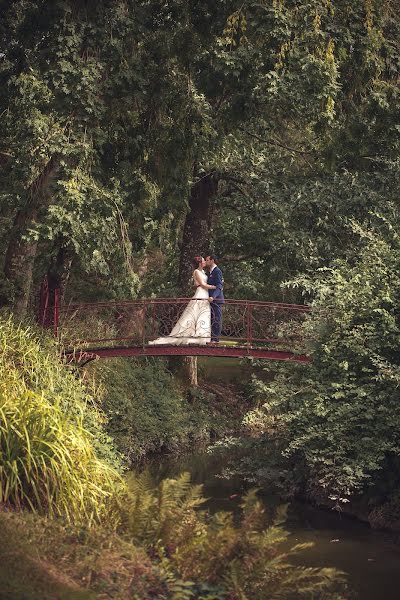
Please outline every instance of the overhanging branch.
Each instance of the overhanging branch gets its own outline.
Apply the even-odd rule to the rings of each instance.
[[[253,138],[265,143],[276,146],[294,153],[302,155],[309,155],[313,154],[313,151],[295,148],[288,146],[277,140],[271,139],[265,139],[258,135],[243,128],[239,127],[239,130]]]

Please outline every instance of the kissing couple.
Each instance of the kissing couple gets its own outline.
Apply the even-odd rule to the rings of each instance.
[[[185,308],[182,314],[169,335],[149,342],[150,345],[162,345],[215,344],[219,343],[222,329],[222,309],[225,301],[223,293],[223,277],[221,269],[217,265],[217,257],[212,254],[205,259],[201,256],[194,257],[192,263],[193,269],[192,278],[197,290]],[[203,269],[207,268],[208,273]]]

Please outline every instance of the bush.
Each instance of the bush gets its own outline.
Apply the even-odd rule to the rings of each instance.
[[[241,507],[242,513],[240,520],[235,523],[234,514],[221,512],[212,515],[199,509],[205,500],[202,496],[202,486],[190,485],[190,476],[186,473],[175,479],[165,479],[158,487],[154,487],[146,475],[130,478],[130,492],[133,497],[126,512],[128,519],[124,526],[132,539],[143,546],[158,560],[167,579],[169,590],[176,593],[173,598],[219,599],[240,600],[244,598],[265,599],[329,598],[338,600],[343,597],[341,592],[332,590],[343,590],[343,576],[332,568],[319,569],[294,566],[289,561],[294,554],[307,548],[311,544],[302,544],[291,548],[287,551],[283,550],[283,544],[287,542],[287,533],[281,528],[285,511],[280,510],[272,525],[267,527],[263,509],[253,490],[244,497]]]
[[[223,415],[219,420],[211,401],[211,397],[199,391],[195,392],[187,399],[183,390],[179,388],[177,381],[166,368],[163,359],[136,361],[132,359],[117,358],[95,363],[92,367],[95,379],[101,383],[102,407],[108,418],[108,431],[125,457],[128,464],[139,461],[151,453],[185,448],[195,439],[202,441],[210,439],[210,431],[226,426],[227,420]]]
[[[314,309],[307,331],[317,340],[313,352],[313,362],[309,365],[285,365],[280,368],[274,381],[265,385],[258,383],[258,396],[263,403],[261,409],[247,416],[247,424],[254,431],[284,440],[284,455],[302,468],[312,496],[325,500],[329,498],[338,502],[347,502],[354,494],[364,492],[378,476],[381,469],[400,455],[400,409],[399,394],[400,372],[400,240],[398,232],[383,220],[376,231],[366,231],[356,228],[360,236],[360,258],[352,264],[337,260],[330,269],[320,270],[312,280],[303,279],[296,282],[315,296]],[[400,486],[398,476],[394,485]]]
[[[187,473],[176,480],[164,480],[157,489],[143,477],[122,481],[115,470],[97,457],[93,444],[93,437],[84,427],[86,393],[81,383],[58,361],[50,340],[45,353],[32,328],[13,325],[11,321],[0,321],[0,432],[0,504],[20,509],[24,507],[59,519],[31,519],[24,513],[0,513],[0,533],[6,547],[0,549],[1,577],[13,572],[13,560],[17,561],[17,573],[34,578],[32,597],[47,593],[46,572],[60,593],[63,587],[67,597],[82,591],[82,580],[92,591],[118,598],[135,600],[155,597],[175,600],[195,598],[199,600],[240,600],[246,597],[283,599],[306,598],[340,600],[344,596],[333,591],[335,585],[341,587],[341,575],[331,569],[311,569],[290,565],[291,554],[307,547],[298,546],[285,553],[281,548],[287,537],[277,522],[267,529],[261,506],[253,492],[247,495],[242,505],[243,517],[237,526],[232,514],[220,513],[211,516],[199,509],[203,503],[201,486],[192,486]],[[15,526],[18,536],[10,539],[9,530]],[[59,563],[67,570],[61,578]]]
[[[211,516],[199,509],[204,501],[201,487],[190,485],[188,474],[184,474],[177,479],[168,479],[156,487],[144,476],[130,479],[130,489],[121,508],[125,518],[119,533],[97,526],[89,529],[24,513],[0,513],[0,537],[5,541],[0,547],[0,586],[2,590],[25,590],[26,580],[30,583],[27,595],[34,598],[74,598],[111,597],[117,600],[148,600],[155,598],[162,600],[242,600],[246,598],[278,600],[296,600],[301,598],[317,600],[343,600],[344,586],[342,574],[332,569],[303,568],[290,562],[294,554],[306,549],[310,545],[304,544],[290,548],[281,522],[283,511],[278,514],[273,524],[267,527],[262,508],[253,491],[244,498],[240,520],[225,512]]]
[[[72,521],[99,521],[109,512],[114,499],[114,493],[120,484],[119,476],[113,468],[96,455],[94,434],[102,431],[96,413],[88,406],[88,397],[84,387],[60,362],[51,342],[44,343],[46,351],[32,328],[15,325],[9,320],[0,322],[0,503],[19,507],[26,506],[47,514],[62,515]],[[85,428],[87,422],[92,429],[92,433]],[[105,455],[110,446],[103,447]]]

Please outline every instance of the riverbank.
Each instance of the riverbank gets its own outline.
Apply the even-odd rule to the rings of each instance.
[[[105,416],[98,403],[99,395],[89,394],[97,387],[88,380],[84,384],[71,367],[61,363],[54,340],[28,326],[18,325],[10,319],[0,322],[0,441],[0,597],[4,600],[13,600],[91,598],[125,600],[176,600],[183,598],[205,600],[211,596],[217,600],[227,597],[237,600],[245,595],[262,600],[269,594],[291,597],[304,588],[312,590],[318,600],[342,600],[343,595],[330,593],[332,586],[342,582],[342,575],[333,569],[305,569],[290,563],[289,558],[296,549],[282,550],[286,537],[280,522],[266,522],[260,502],[250,492],[242,498],[242,515],[238,521],[230,515],[199,510],[204,504],[201,487],[193,485],[188,474],[165,479],[154,486],[145,476],[121,476],[118,452],[104,430]],[[247,558],[238,562],[238,555]]]
[[[38,336],[36,330],[16,325],[11,320],[0,324],[0,341],[4,351],[0,354],[1,382],[0,408],[4,417],[0,427],[1,447],[0,492],[1,577],[6,581],[1,587],[2,599],[25,600],[36,598],[82,598],[86,597],[146,600],[154,597],[175,600],[178,588],[186,598],[202,599],[211,593],[217,598],[230,597],[236,600],[246,594],[259,599],[288,588],[291,594],[301,590],[306,577],[308,590],[315,590],[315,598],[342,600],[342,579],[337,570],[317,568],[305,571],[302,566],[295,567],[291,560],[296,555],[282,528],[282,518],[273,519],[274,511],[266,511],[256,497],[241,486],[227,499],[239,508],[236,516],[229,508],[224,515],[204,503],[201,487],[191,484],[189,475],[180,474],[172,479],[166,475],[155,485],[144,475],[121,477],[121,464],[114,439],[103,429],[108,417],[102,409],[102,394],[111,388],[98,389],[104,382],[95,379],[95,373],[86,371],[84,383],[72,369],[59,361],[54,340]],[[144,364],[131,372],[132,364],[115,367],[109,363],[108,372],[115,383],[119,368],[128,369],[137,386],[125,400],[128,405],[135,398],[139,411],[141,399],[147,400],[152,389],[151,402],[142,406],[143,418],[147,418],[146,410],[152,405],[151,421],[154,427],[169,407],[171,425],[176,408],[187,414],[198,412],[198,402],[208,403],[207,413],[210,423],[218,417],[224,425],[239,422],[248,405],[247,395],[238,403],[231,391],[239,385],[246,385],[244,373],[240,373],[240,383],[213,382],[211,374],[201,382],[207,389],[187,390],[192,394],[179,404],[172,392],[176,383],[171,376],[161,371],[152,379]],[[170,395],[162,394],[168,381]],[[112,391],[115,395],[121,391],[115,384]],[[204,393],[215,394],[213,398],[203,398]],[[184,460],[181,455],[177,461],[184,468]],[[178,423],[182,415],[178,412],[174,415]],[[150,363],[150,368],[157,373],[156,365]],[[198,510],[205,505],[208,511]]]
[[[144,546],[134,544],[104,524],[94,527],[78,526],[24,511],[0,511],[0,600],[104,600],[111,597],[115,600],[163,598],[173,597],[168,593],[168,585],[163,567],[155,558],[148,555]]]
[[[92,375],[100,385],[102,404],[108,419],[108,431],[129,466],[145,464],[149,461],[163,462],[165,458],[177,456],[184,461],[184,455],[196,448],[203,448],[226,437],[247,435],[242,423],[243,418],[256,402],[249,385],[253,375],[265,382],[271,381],[272,373],[257,366],[255,370],[253,363],[234,359],[202,358],[198,360],[199,374],[199,387],[191,388],[183,381],[168,372],[168,363],[164,359],[149,360],[117,359],[92,363],[92,369],[88,368],[88,376]],[[396,533],[400,532],[399,505],[393,502],[371,508],[371,494],[340,505],[340,513],[368,524],[374,528]],[[336,501],[321,502],[320,498],[306,497],[304,493],[295,493],[295,499],[326,510],[336,509]],[[266,464],[264,472],[274,477],[278,469],[271,464]],[[253,476],[252,485],[258,485],[257,477]]]
[[[243,416],[252,405],[245,392],[251,374],[251,367],[231,358],[229,364],[223,359],[199,360],[199,387],[189,387],[186,381],[172,374],[165,359],[125,359],[121,358],[94,362],[87,366],[84,374],[86,382],[93,381],[92,387],[96,390],[97,401],[106,418],[105,427],[122,455],[127,467],[147,460],[151,457],[188,451],[195,445],[204,445],[226,436],[237,434],[241,431]]]

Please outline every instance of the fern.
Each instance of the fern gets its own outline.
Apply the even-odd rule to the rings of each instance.
[[[129,513],[129,532],[135,541],[145,544],[150,553],[158,558],[165,583],[173,600],[184,600],[194,598],[198,600],[267,600],[294,600],[298,598],[321,600],[340,600],[344,597],[334,591],[335,587],[343,588],[343,575],[333,569],[315,569],[296,566],[289,561],[295,553],[306,550],[311,544],[296,545],[287,551],[283,550],[283,544],[287,545],[287,534],[282,527],[287,507],[280,508],[272,525],[266,528],[264,510],[254,490],[246,494],[241,505],[243,515],[239,525],[235,524],[232,513],[221,512],[211,515],[200,509],[205,500],[202,496],[202,486],[191,485],[189,475],[185,473],[175,479],[166,479],[156,487],[147,475],[131,476],[129,483],[130,496],[126,503]]]

